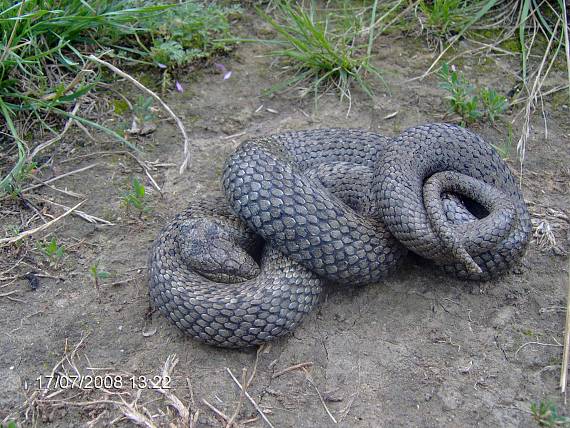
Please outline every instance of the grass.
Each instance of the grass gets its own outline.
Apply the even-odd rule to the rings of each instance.
[[[532,403],[530,408],[532,416],[535,421],[539,426],[543,427],[570,426],[570,418],[568,417],[559,415],[556,406],[552,403],[548,401],[541,401],[537,403]]]
[[[194,1],[157,5],[149,1],[98,0],[87,2],[80,0],[31,0],[16,2],[0,0],[0,118],[0,153],[5,160],[0,166],[0,192],[18,193],[20,184],[24,180],[27,167],[44,147],[52,146],[51,140],[59,138],[63,121],[72,120],[109,134],[116,140],[136,150],[135,145],[117,131],[100,125],[97,120],[81,114],[80,103],[96,89],[104,76],[87,58],[90,54],[105,55],[117,63],[150,67],[160,71],[164,83],[180,67],[228,49],[231,44],[226,37],[224,42],[218,42],[217,37],[229,35],[228,17],[236,13],[237,9],[204,4]],[[38,135],[51,144],[42,144],[35,139]]]
[[[433,32],[440,37],[445,37],[450,36],[451,32],[464,25],[468,13],[464,8],[463,1],[459,0],[434,0],[430,2],[426,1],[420,1],[419,6],[422,13],[425,18],[425,26],[428,30]]]
[[[373,40],[372,31],[367,41],[358,39],[364,21],[362,15],[355,14],[352,10],[338,10],[333,13],[318,10],[312,5],[308,8],[286,2],[279,2],[275,7],[275,18],[260,10],[258,11],[262,18],[271,25],[277,34],[276,39],[270,41],[274,49],[270,54],[278,59],[291,76],[272,88],[273,93],[289,87],[300,87],[302,96],[313,93],[316,101],[321,93],[333,88],[339,93],[341,100],[345,99],[351,102],[351,85],[355,84],[367,94],[371,96],[373,91],[368,79],[370,77],[382,80],[379,70],[369,62]],[[375,9],[372,9],[371,22],[375,22]]]

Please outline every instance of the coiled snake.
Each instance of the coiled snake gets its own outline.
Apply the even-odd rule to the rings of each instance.
[[[469,279],[487,279],[503,273],[523,256],[531,231],[530,218],[521,193],[508,167],[492,147],[475,134],[458,126],[446,124],[430,124],[411,128],[392,139],[367,131],[351,129],[327,129],[292,132],[249,140],[241,144],[225,163],[222,182],[225,196],[194,202],[162,230],[152,247],[149,260],[150,296],[155,305],[181,329],[198,340],[222,347],[243,347],[262,343],[292,331],[317,302],[324,280],[350,284],[377,283],[397,268],[407,250],[432,260],[450,274]]]

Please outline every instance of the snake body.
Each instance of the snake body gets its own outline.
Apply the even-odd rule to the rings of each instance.
[[[508,167],[492,147],[475,134],[458,126],[446,124],[429,124],[408,129],[393,140],[368,131],[352,129],[327,129],[289,132],[245,141],[230,155],[224,167],[222,185],[225,196],[194,202],[162,230],[152,247],[149,260],[150,294],[155,305],[182,330],[201,341],[218,346],[243,347],[262,343],[291,331],[316,304],[324,281],[352,284],[377,283],[396,269],[408,249],[435,262],[450,274],[471,279],[487,279],[505,272],[523,255],[531,233],[530,217],[518,186]]]

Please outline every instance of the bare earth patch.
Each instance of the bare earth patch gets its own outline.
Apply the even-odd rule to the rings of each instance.
[[[334,420],[343,426],[535,426],[529,409],[532,402],[552,400],[562,414],[569,412],[557,390],[562,351],[569,240],[570,127],[568,105],[546,103],[548,140],[544,140],[544,122],[538,115],[534,118],[522,183],[536,226],[535,237],[520,268],[498,280],[485,283],[470,283],[447,277],[421,259],[410,257],[399,273],[379,285],[357,288],[336,286],[328,289],[317,310],[308,316],[296,332],[265,347],[241,351],[216,349],[190,340],[149,307],[146,272],[147,250],[160,229],[195,196],[217,192],[223,160],[242,139],[286,130],[323,127],[361,127],[390,136],[416,124],[445,120],[447,106],[435,77],[407,82],[428,68],[433,55],[417,41],[395,38],[380,40],[374,51],[375,64],[383,71],[390,93],[379,84],[373,101],[354,89],[351,114],[333,95],[322,97],[316,112],[311,98],[300,102],[293,94],[263,98],[259,93],[280,78],[259,46],[243,45],[225,65],[234,72],[228,81],[210,70],[195,72],[184,82],[185,94],[171,94],[165,99],[186,125],[191,142],[191,162],[185,175],[177,175],[183,149],[178,129],[164,117],[155,133],[140,138],[149,169],[162,191],[156,191],[138,162],[118,151],[114,142],[90,141],[79,131],[53,149],[53,166],[42,170],[42,180],[94,164],[95,166],[52,183],[59,189],[83,194],[86,202],[78,209],[114,224],[89,224],[85,219],[71,214],[48,231],[66,248],[63,258],[51,264],[32,243],[0,248],[0,421],[15,418],[21,425],[54,426],[103,426],[112,422],[123,426],[133,421],[144,426],[167,426],[169,422],[202,426],[268,426],[259,412],[274,426],[330,427]],[[507,71],[515,65],[499,58],[493,65],[478,65],[475,59],[462,65],[471,80],[507,92],[514,81]],[[21,225],[36,213],[18,201],[3,200],[0,214],[4,230]],[[147,211],[125,210],[121,201],[134,176],[146,185]],[[495,144],[505,144],[508,132],[503,126],[475,125],[470,127]],[[82,199],[43,186],[33,194],[72,207]],[[46,221],[64,211],[30,197]],[[89,268],[94,264],[111,274],[96,290]],[[78,388],[72,380],[88,382],[90,377],[94,388]],[[518,170],[513,147],[510,166]],[[52,374],[59,380],[46,387]]]

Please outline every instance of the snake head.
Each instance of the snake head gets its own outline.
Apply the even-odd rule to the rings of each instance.
[[[242,282],[257,277],[260,272],[259,266],[249,253],[238,244],[225,229],[223,225],[209,219],[193,219],[181,225],[178,237],[178,244],[180,248],[180,255],[183,262],[194,271],[211,280],[219,282],[231,283]]]

